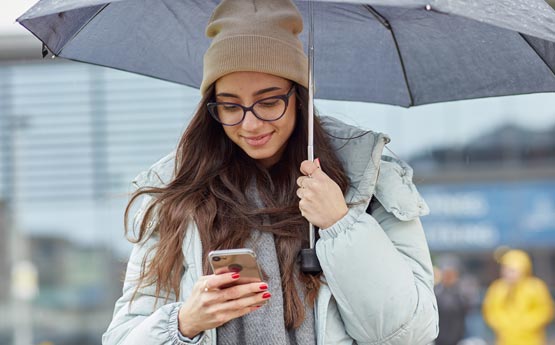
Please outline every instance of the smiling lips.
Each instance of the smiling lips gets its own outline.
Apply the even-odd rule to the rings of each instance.
[[[258,135],[260,136],[247,137],[243,137],[246,143],[251,146],[256,147],[262,146],[266,144],[271,138],[273,133],[267,133],[269,134]]]

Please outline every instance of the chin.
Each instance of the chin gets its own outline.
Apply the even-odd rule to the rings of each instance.
[[[252,159],[256,161],[266,167],[270,167],[268,166],[273,164],[268,162],[274,161],[273,160],[273,156],[274,158],[276,154],[274,151],[270,152],[269,152],[265,150],[263,151],[245,151],[248,156]]]
[[[263,160],[271,158],[273,155],[274,154],[269,154],[265,152],[259,152],[253,151],[255,152],[248,152],[248,151],[246,152],[249,157],[255,160]]]

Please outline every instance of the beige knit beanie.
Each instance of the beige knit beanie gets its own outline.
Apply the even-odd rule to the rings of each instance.
[[[200,90],[202,95],[219,78],[230,73],[240,71],[249,71],[262,72],[282,77],[293,81],[308,88],[308,59],[304,52],[302,44],[298,37],[303,28],[302,18],[298,10],[291,0],[223,0],[214,11],[207,27],[206,35],[213,40],[204,57],[203,79]]]

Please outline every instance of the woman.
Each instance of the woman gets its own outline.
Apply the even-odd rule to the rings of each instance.
[[[307,141],[307,59],[298,36],[302,29],[302,18],[290,0],[230,0],[221,3],[214,12],[206,31],[212,42],[205,55],[201,103],[176,150],[134,181],[139,188],[130,201],[130,206],[139,196],[144,199],[135,219],[139,234],[128,264],[123,294],[116,304],[113,320],[103,338],[104,344],[427,344],[437,336],[437,310],[433,293],[432,266],[419,218],[427,209],[411,182],[412,172],[404,163],[380,156],[387,139],[384,135],[362,131],[330,119],[316,119],[314,133],[316,161],[305,161]],[[263,282],[230,286],[241,274],[210,275],[206,257],[210,250],[249,247],[255,251],[267,279]],[[308,242],[308,221],[320,228],[316,247],[323,273],[313,276],[299,272],[298,253]]]
[[[532,263],[527,253],[521,250],[509,250],[500,258],[501,270],[501,278],[493,282],[488,289],[484,298],[483,307],[484,320],[492,328],[496,335],[496,345],[515,345],[519,344],[536,345],[546,345],[546,339],[545,329],[553,317],[553,302],[549,290],[543,281],[532,274]]]

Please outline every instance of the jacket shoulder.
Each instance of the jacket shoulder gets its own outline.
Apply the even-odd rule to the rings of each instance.
[[[168,154],[155,163],[148,169],[140,173],[133,179],[132,184],[135,188],[146,187],[162,187],[170,182],[174,174],[175,162],[175,156],[177,152],[173,151]]]
[[[429,214],[429,208],[421,196],[412,180],[413,176],[413,170],[406,162],[389,156],[382,155],[381,160],[377,183],[374,195],[386,210],[400,220],[407,221]]]
[[[530,291],[534,294],[541,290],[548,290],[548,287],[546,283],[541,279],[535,276],[531,276],[525,279],[527,279],[527,286]]]

